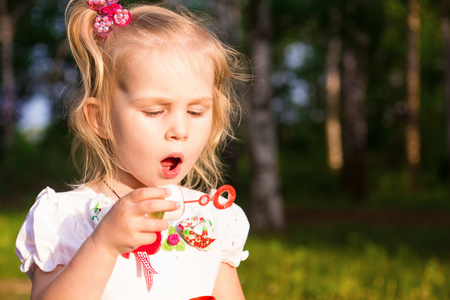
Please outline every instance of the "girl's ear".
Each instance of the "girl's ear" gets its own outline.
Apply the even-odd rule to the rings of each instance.
[[[89,125],[94,132],[100,137],[104,139],[108,139],[109,138],[104,125],[101,112],[101,109],[97,98],[87,98],[83,106],[83,111],[86,119]]]

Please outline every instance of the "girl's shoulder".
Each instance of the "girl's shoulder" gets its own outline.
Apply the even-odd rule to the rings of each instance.
[[[49,187],[47,187],[39,193],[24,222],[19,232],[16,242],[16,253],[22,262],[21,271],[31,275],[34,271],[34,265],[36,265],[45,272],[50,272],[58,265],[66,265],[83,242],[85,238],[92,233],[94,226],[89,214],[89,206],[92,200],[99,196],[94,191],[86,187],[81,187],[72,191],[62,192],[57,192]]]
[[[72,213],[84,211],[87,205],[90,201],[98,196],[98,194],[87,186],[81,186],[76,189],[62,192],[56,192],[53,188],[47,187],[40,192],[37,197],[34,206],[41,205],[50,206],[58,210],[64,211],[68,213]]]

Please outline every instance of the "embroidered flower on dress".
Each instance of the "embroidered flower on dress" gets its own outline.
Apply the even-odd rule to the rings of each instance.
[[[165,251],[171,251],[175,249],[177,251],[184,251],[185,249],[185,244],[179,237],[174,227],[170,226],[168,234],[168,238],[162,243],[162,249]]]
[[[202,217],[194,216],[193,217],[183,220],[179,225],[182,234],[187,243],[196,248],[200,250],[206,250],[215,240],[215,231],[212,224],[211,220]],[[196,232],[197,227],[200,228],[201,226],[201,234]]]
[[[179,242],[179,238],[177,234],[170,234],[168,237],[168,243],[171,245],[177,245]]]
[[[99,225],[98,224],[101,220],[112,207],[114,203],[113,200],[106,195],[100,194],[99,197],[98,197],[91,202],[90,209],[91,218],[95,225]]]

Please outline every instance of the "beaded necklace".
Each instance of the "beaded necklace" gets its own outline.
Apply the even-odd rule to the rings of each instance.
[[[118,199],[122,198],[116,193],[114,189],[112,189],[112,187],[108,184],[106,180],[104,180],[104,182],[109,189],[115,194]]]

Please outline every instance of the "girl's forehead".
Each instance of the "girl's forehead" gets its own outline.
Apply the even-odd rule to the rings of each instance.
[[[213,93],[215,72],[211,59],[201,53],[192,51],[183,51],[168,49],[157,48],[140,52],[136,55],[129,58],[123,74],[119,79],[119,88],[130,95],[137,98],[150,95],[171,95],[171,97],[179,96],[184,93],[193,94],[200,93],[202,98],[208,96]]]
[[[126,60],[125,68],[122,79],[126,81],[128,77],[138,76],[145,70],[152,69],[154,76],[158,76],[157,72],[161,72],[161,68],[151,68],[156,65],[160,66],[162,65],[169,70],[175,70],[182,68],[188,68],[196,76],[202,76],[209,77],[214,70],[214,66],[212,58],[206,52],[193,49],[181,49],[181,47],[153,47],[149,49],[143,49],[140,51],[136,51],[134,55],[130,55]]]

